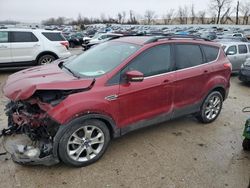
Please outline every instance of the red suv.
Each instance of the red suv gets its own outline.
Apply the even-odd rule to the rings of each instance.
[[[9,128],[2,131],[3,135],[18,133],[28,135],[31,140],[40,144],[32,145],[23,144],[24,147],[18,147],[12,155],[15,162],[22,163],[50,165],[61,161],[74,166],[86,166],[98,160],[104,153],[111,139],[121,136],[136,129],[163,122],[178,117],[190,114],[195,115],[202,123],[209,123],[215,120],[221,112],[223,102],[227,97],[230,85],[231,65],[220,46],[215,43],[196,38],[160,37],[146,36],[148,37],[125,37],[101,44],[79,56],[58,60],[52,64],[28,69],[14,74],[9,77],[3,89],[4,93],[11,101],[6,108],[6,112],[9,117]]]

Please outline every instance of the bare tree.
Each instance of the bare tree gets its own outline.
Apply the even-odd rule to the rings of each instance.
[[[205,24],[206,11],[199,11],[198,14],[198,23]]]
[[[196,16],[195,12],[194,8],[195,10],[194,5],[193,3],[191,6],[191,24],[195,24],[194,23],[196,19]]]
[[[168,25],[168,21],[167,16],[165,13],[163,16],[162,14],[162,18],[164,25]]]
[[[239,13],[240,3],[241,2],[237,1],[236,12],[236,25],[240,24],[239,23]]]
[[[120,25],[122,22],[122,17],[123,19],[122,13],[118,13],[117,16],[117,20]]]
[[[231,0],[210,0],[211,8],[212,10],[216,10],[217,14],[216,24],[219,24],[221,19],[221,15],[225,8],[225,7],[229,7],[231,3]]]
[[[222,24],[226,24],[228,20],[232,22],[233,22],[233,21],[230,16],[231,12],[230,9],[231,11],[231,7],[228,7],[227,9],[221,17],[220,22]]]
[[[101,13],[100,17],[100,21],[103,23],[107,22],[106,15],[103,13]]]
[[[177,12],[178,16],[179,22],[181,24],[187,24],[188,18],[188,10],[187,6],[182,7],[180,6],[178,10],[178,14]]]
[[[243,24],[248,25],[250,13],[250,2],[245,1],[242,5],[241,4],[240,10],[243,16]]]
[[[146,10],[145,15],[144,16],[148,25],[149,25],[153,22],[156,17],[155,12],[151,10]]]
[[[128,23],[129,24],[138,24],[138,22],[135,16],[135,14],[133,10],[130,10],[129,13],[129,18],[130,16]]]
[[[64,25],[65,24],[65,20],[67,20],[63,17],[60,17],[56,18],[50,18],[46,20],[44,20],[43,19],[42,24],[47,25]]]
[[[170,9],[167,13],[162,16],[163,20],[165,25],[171,24],[174,13],[174,9]]]
[[[126,12],[124,10],[122,13],[122,23],[125,23],[126,17]]]

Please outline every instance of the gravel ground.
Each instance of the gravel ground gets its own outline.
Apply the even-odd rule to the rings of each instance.
[[[250,154],[241,150],[243,125],[246,119],[250,114],[245,114],[241,112],[242,108],[246,106],[250,106],[250,85],[245,85],[239,82],[237,77],[232,77],[230,94],[224,105],[221,115],[214,123],[207,125],[201,124],[191,117],[186,117],[137,131],[112,141],[106,153],[101,160],[90,166],[82,168],[71,168],[61,164],[52,167],[34,166],[21,166],[13,163],[8,156],[0,156],[0,171],[1,187],[9,188],[10,187],[80,187],[109,187],[113,188],[120,187],[145,187],[194,188],[220,188],[225,187],[236,188],[247,188],[249,183],[250,175]],[[7,124],[7,120],[4,114],[4,107],[7,101],[1,93],[0,96],[0,128],[4,128]],[[1,88],[10,73],[9,72],[0,73],[0,82]],[[0,147],[0,153],[4,149]]]

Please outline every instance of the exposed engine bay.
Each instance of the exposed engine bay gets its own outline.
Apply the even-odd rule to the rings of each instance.
[[[58,145],[59,139],[56,145],[54,139],[61,125],[49,115],[50,110],[52,110],[65,99],[70,95],[90,90],[95,82],[95,79],[85,81],[86,88],[84,85],[84,81],[81,81],[82,87],[79,87],[67,89],[63,89],[59,88],[54,90],[48,89],[36,90],[34,86],[27,90],[27,95],[21,90],[14,90],[14,92],[5,87],[5,94],[11,101],[6,106],[5,112],[8,118],[8,128],[4,129],[0,132],[0,137],[5,137],[3,139],[6,151],[11,154],[13,161],[23,164],[44,165],[50,166],[59,162],[57,155],[57,149],[53,146]]]
[[[39,104],[40,101],[36,99],[26,101],[10,102],[6,105],[6,114],[8,117],[8,128],[2,131],[3,140],[5,147],[6,151],[11,154],[12,158],[15,162],[24,164],[45,165],[49,166],[55,164],[59,162],[59,160],[53,156],[53,140],[59,128],[58,124],[49,118],[45,111],[40,108],[41,104]]]

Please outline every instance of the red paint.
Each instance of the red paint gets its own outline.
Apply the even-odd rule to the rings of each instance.
[[[93,81],[93,79],[84,80],[80,80],[69,74],[65,72],[58,67],[58,63],[32,68],[12,74],[8,79],[3,89],[5,96],[14,101],[23,100],[27,99],[33,95],[37,90],[60,90],[81,89],[86,88],[90,86]]]
[[[42,103],[39,101],[34,101],[54,120],[61,124],[65,124],[74,118],[89,113],[98,113],[106,115],[112,118],[118,127],[124,127],[130,124],[159,115],[173,112],[173,110],[183,108],[189,105],[197,103],[208,94],[208,92],[216,86],[222,86],[228,91],[230,85],[229,81],[231,72],[230,67],[224,66],[228,61],[222,49],[220,51],[219,59],[215,62],[200,66],[197,68],[175,71],[148,79],[145,79],[141,82],[136,82],[117,84],[110,86],[106,83],[135,57],[143,51],[158,44],[179,42],[184,43],[188,42],[218,46],[217,44],[209,42],[205,42],[198,40],[160,40],[162,41],[152,43],[145,45],[137,52],[112,71],[111,72],[96,79],[95,83],[90,90],[73,94],[69,96],[57,105],[53,107],[51,105]],[[90,86],[94,79],[78,79],[60,69],[57,64],[53,64],[25,70],[12,75],[9,77],[3,90],[6,97],[14,101],[23,100],[30,100],[36,90],[58,90],[86,88]],[[149,37],[143,37],[139,38],[135,37],[130,37],[129,39],[123,38],[117,40],[120,41],[134,43],[142,45]],[[109,100],[105,97],[118,95],[117,100]],[[132,75],[141,76],[139,73],[133,71]]]

